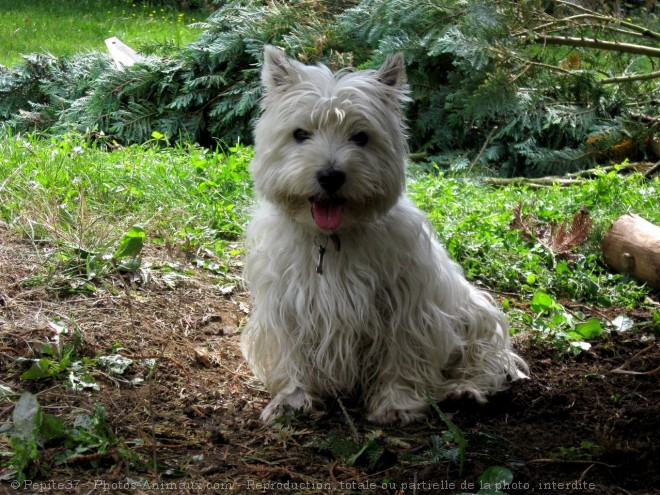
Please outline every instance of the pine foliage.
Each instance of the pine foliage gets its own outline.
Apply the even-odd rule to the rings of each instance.
[[[595,24],[579,24],[591,15],[576,16],[562,1],[546,12],[531,1],[439,0],[348,0],[335,2],[231,0],[222,2],[208,20],[198,25],[205,30],[198,40],[181,49],[171,49],[124,70],[116,69],[108,56],[94,52],[61,59],[47,55],[29,55],[23,64],[9,69],[0,67],[0,119],[17,130],[47,129],[54,133],[70,130],[101,132],[122,143],[143,142],[156,130],[172,141],[183,138],[208,145],[217,140],[250,142],[252,122],[258,114],[259,76],[263,46],[268,43],[283,47],[289,55],[307,63],[323,62],[335,69],[346,67],[366,68],[378,66],[388,54],[399,50],[405,54],[413,100],[408,110],[411,146],[416,151],[425,151],[438,165],[456,168],[478,166],[496,168],[507,175],[538,175],[559,174],[589,167],[608,156],[608,151],[626,138],[634,144],[632,148],[643,155],[644,143],[655,130],[639,124],[631,112],[652,113],[658,102],[658,86],[652,79],[611,85],[602,83],[602,73],[649,65],[649,57],[627,54],[605,55],[599,50],[570,47],[550,47],[535,43],[535,39],[552,33],[611,36]],[[649,14],[650,33],[656,18]],[[618,41],[629,35],[615,32]]]

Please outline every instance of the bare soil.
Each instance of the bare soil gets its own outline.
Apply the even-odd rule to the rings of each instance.
[[[0,229],[0,383],[20,392],[28,390],[36,395],[44,411],[59,416],[70,425],[77,414],[93,412],[95,403],[102,403],[119,444],[101,454],[84,453],[59,464],[65,446],[55,441],[43,446],[35,477],[24,488],[14,489],[8,478],[0,484],[0,493],[260,493],[321,494],[325,493],[432,494],[474,493],[488,488],[477,481],[484,470],[495,465],[506,467],[514,474],[512,485],[498,488],[508,494],[660,494],[660,389],[659,384],[660,344],[642,337],[653,335],[652,323],[642,323],[636,330],[598,340],[589,351],[576,356],[561,353],[546,344],[522,337],[516,344],[532,369],[531,379],[515,383],[482,406],[466,400],[447,401],[438,405],[468,440],[462,473],[456,460],[442,459],[442,452],[451,453],[456,443],[442,434],[449,428],[434,411],[425,422],[405,427],[377,427],[368,423],[358,401],[329,401],[325,414],[293,417],[286,423],[265,427],[257,417],[269,398],[252,376],[240,353],[238,332],[249,311],[249,298],[237,282],[232,285],[194,267],[182,255],[149,246],[144,266],[152,266],[150,281],[110,276],[96,291],[73,294],[52,290],[52,280],[43,279],[47,248],[37,247]],[[112,354],[113,349],[135,361],[122,376],[94,367],[99,391],[72,392],[66,385],[67,373],[54,379],[27,381],[18,378],[28,365],[16,359],[39,357],[40,344],[53,341],[52,320],[82,332],[81,354],[91,358]],[[168,263],[186,266],[186,276],[173,288],[166,284],[162,267]],[[0,399],[0,423],[10,421],[16,397]],[[636,322],[651,322],[648,310],[627,311]],[[3,464],[10,449],[7,437],[0,437]],[[601,318],[607,310],[586,308],[580,310]],[[158,358],[153,373],[141,361],[148,358]],[[377,446],[350,460],[359,446]],[[145,378],[141,385],[130,381],[137,377]],[[0,468],[0,475],[7,476],[10,470]]]

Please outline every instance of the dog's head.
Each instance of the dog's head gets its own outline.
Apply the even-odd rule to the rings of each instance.
[[[270,46],[265,48],[262,75],[264,89],[263,112],[255,127],[255,156],[250,167],[258,192],[266,199],[280,206],[295,220],[316,230],[327,232],[337,232],[383,215],[394,205],[404,190],[406,141],[402,107],[408,99],[403,57],[399,55],[389,57],[379,70],[332,73],[326,66],[307,66],[287,57],[278,49]]]

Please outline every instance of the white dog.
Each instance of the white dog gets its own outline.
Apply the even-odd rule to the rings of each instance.
[[[439,401],[450,395],[469,394],[482,403],[486,395],[502,389],[508,379],[520,378],[527,366],[510,348],[507,322],[488,295],[471,286],[437,240],[427,219],[404,194],[406,145],[403,105],[408,101],[403,56],[390,56],[379,70],[334,74],[325,66],[306,66],[285,56],[278,48],[266,47],[262,76],[264,88],[263,113],[255,128],[255,155],[250,168],[260,200],[247,231],[248,250],[244,273],[255,305],[242,337],[243,352],[251,368],[274,397],[261,415],[266,422],[283,413],[286,407],[309,410],[325,397],[343,394],[358,395],[368,408],[370,421],[407,423],[423,416],[430,396]]]

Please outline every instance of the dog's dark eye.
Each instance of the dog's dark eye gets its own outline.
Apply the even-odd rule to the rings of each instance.
[[[369,138],[366,132],[360,132],[359,133],[353,134],[349,139],[358,146],[365,146],[367,143]]]
[[[295,140],[299,143],[301,143],[311,138],[311,133],[305,130],[301,129],[297,129],[293,132],[293,136]]]

